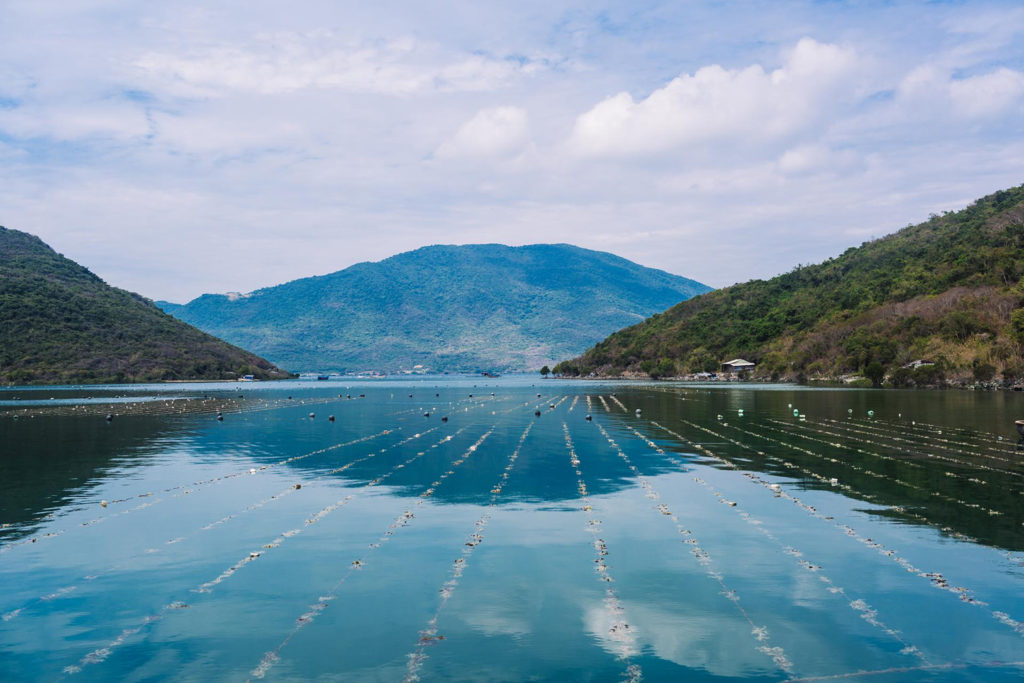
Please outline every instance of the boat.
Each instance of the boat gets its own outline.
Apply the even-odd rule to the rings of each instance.
[[[317,375],[316,380],[321,381],[329,380],[329,375]]]
[[[487,371],[485,371],[481,373],[483,377],[493,378],[497,378],[501,376],[500,374]]]

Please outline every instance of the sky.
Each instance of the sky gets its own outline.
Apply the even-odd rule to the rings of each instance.
[[[882,2],[574,1],[459,2],[221,1],[0,0],[0,225],[33,233],[111,284],[154,298],[182,302],[206,292],[248,291],[433,244],[564,242],[609,252],[717,287],[789,271],[1024,181],[1024,4],[1009,2]]]

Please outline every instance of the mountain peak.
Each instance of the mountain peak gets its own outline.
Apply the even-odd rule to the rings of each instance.
[[[183,306],[168,305],[165,310],[212,333],[256,351],[292,370],[395,371],[421,365],[432,371],[515,370],[535,369],[558,358],[564,349],[582,349],[618,327],[636,322],[657,310],[710,289],[700,283],[631,262],[614,255],[565,244],[537,244],[513,246],[499,244],[437,245],[400,253],[377,262],[365,262],[331,273],[258,290],[249,297],[204,295]]]

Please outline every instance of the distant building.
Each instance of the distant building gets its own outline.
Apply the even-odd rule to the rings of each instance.
[[[742,359],[737,358],[721,364],[721,371],[727,373],[735,373],[753,370],[756,365],[755,363]]]
[[[927,366],[934,365],[934,362],[927,360],[923,359],[919,359],[907,364],[901,367],[915,370],[923,366]]]

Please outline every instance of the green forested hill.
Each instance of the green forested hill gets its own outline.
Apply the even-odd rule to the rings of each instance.
[[[167,312],[222,338],[255,351],[290,370],[391,371],[422,365],[430,371],[528,370],[581,351],[609,333],[686,298],[710,290],[700,283],[636,264],[614,255],[561,244],[514,247],[489,244],[425,247],[374,263],[361,263],[331,274],[298,280],[245,295],[204,295],[183,306],[158,302]]]
[[[141,296],[109,286],[87,269],[58,254],[38,238],[26,233],[0,227],[0,383],[86,383],[188,379],[224,379],[247,373],[262,378],[287,376],[265,360],[228,344],[167,315]]]
[[[739,356],[758,363],[757,375],[795,378],[834,377],[866,372],[879,378],[884,372],[894,384],[929,383],[943,377],[1008,378],[1024,376],[1024,282],[1024,190],[1023,186],[991,194],[961,211],[946,214],[857,247],[818,265],[804,266],[769,280],[755,280],[725,288],[686,301],[631,327],[618,331],[579,357],[559,364],[556,370],[569,375],[640,373],[662,376],[717,369],[719,362]],[[902,367],[919,358],[935,362],[914,372]]]

